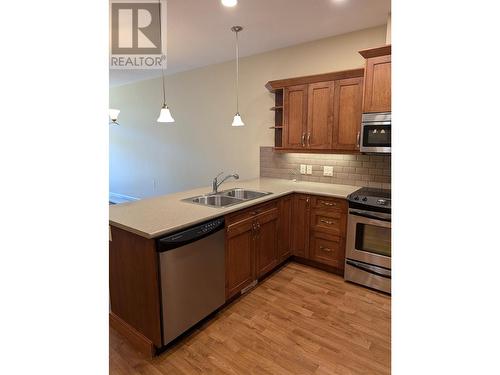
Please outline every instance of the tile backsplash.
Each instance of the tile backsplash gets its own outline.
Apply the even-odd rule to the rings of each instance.
[[[287,153],[274,152],[273,147],[260,147],[260,177],[267,177],[287,179],[291,179],[295,178],[301,181],[306,181],[363,186],[388,189],[391,188],[391,155],[355,155],[333,154]],[[312,165],[312,175],[304,175],[300,174],[300,164]],[[333,177],[323,176],[323,166],[333,166]]]

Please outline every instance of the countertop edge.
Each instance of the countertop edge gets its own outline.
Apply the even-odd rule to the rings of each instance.
[[[161,236],[172,233],[203,222],[251,207],[255,205],[263,203],[288,195],[297,193],[298,194],[305,194],[325,196],[342,199],[346,199],[347,195],[324,192],[312,192],[302,187],[298,187],[297,189],[275,193],[256,199],[226,208],[221,212],[214,211],[214,215],[203,216],[202,218],[190,221],[184,224],[171,227],[165,230],[152,233],[146,233],[131,227],[109,220],[109,225],[115,227],[122,229],[148,239],[155,239]],[[218,210],[218,208],[214,208],[214,210]]]

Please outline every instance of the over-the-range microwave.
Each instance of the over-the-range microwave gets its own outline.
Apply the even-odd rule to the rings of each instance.
[[[360,139],[360,151],[366,153],[391,153],[391,112],[383,112],[381,113],[366,113],[362,115],[362,119]]]

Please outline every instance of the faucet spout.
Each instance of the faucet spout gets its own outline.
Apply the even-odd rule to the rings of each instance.
[[[219,186],[228,179],[230,178],[239,179],[239,175],[237,174],[232,174],[228,175],[225,177],[220,181],[218,181],[218,179],[223,173],[224,172],[220,172],[213,180],[212,185],[212,193],[217,193],[218,191]]]

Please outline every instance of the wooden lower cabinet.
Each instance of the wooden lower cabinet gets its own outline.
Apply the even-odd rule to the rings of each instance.
[[[345,240],[341,237],[326,233],[314,231],[311,231],[309,254],[309,259],[334,267],[340,270],[344,270],[344,261],[345,253],[344,248]]]
[[[262,276],[278,265],[279,258],[278,257],[278,209],[274,208],[256,217],[255,242],[256,264],[256,276],[257,278]]]
[[[292,225],[292,254],[296,256],[307,258],[308,254],[309,236],[310,208],[310,201],[311,199],[309,195],[301,194],[295,194],[293,198]]]
[[[254,253],[255,242],[254,229],[254,218],[249,218],[226,226],[226,247],[225,251],[226,273],[226,298],[230,298],[252,283],[255,278],[254,265],[255,260]]]
[[[292,194],[282,198],[231,214],[226,216],[226,298],[228,299],[236,295],[259,278],[271,271],[292,255],[326,265],[334,268],[341,273],[344,269],[345,241],[347,222],[347,201],[343,199],[304,194]]]
[[[333,267],[342,274],[344,268],[345,248],[345,240],[347,224],[347,215],[348,205],[346,200],[342,199],[302,194],[295,194],[293,200],[292,225],[292,254],[300,258],[307,259]]]
[[[243,211],[228,215],[226,219],[226,299],[235,296],[257,279],[276,267],[281,261],[278,252],[279,213],[278,206],[280,202],[272,201]]]
[[[285,260],[292,255],[292,242],[291,237],[293,232],[292,229],[292,219],[293,199],[293,195],[289,195],[281,198],[278,207],[279,211],[278,215],[278,257],[280,262]]]

